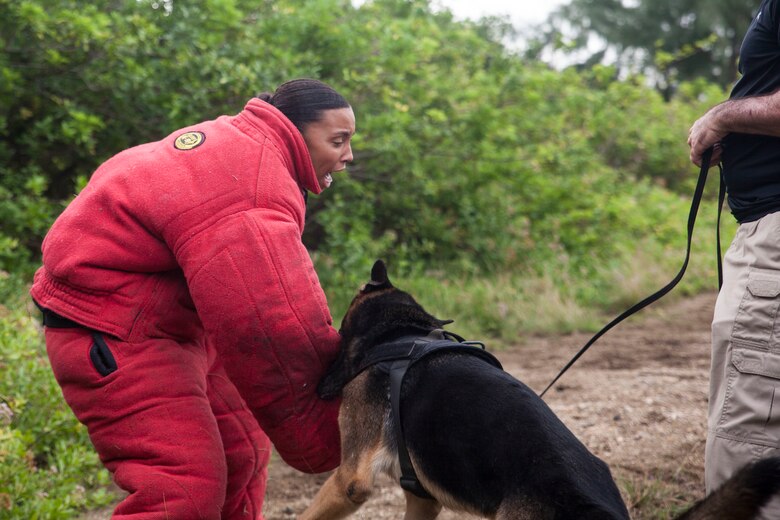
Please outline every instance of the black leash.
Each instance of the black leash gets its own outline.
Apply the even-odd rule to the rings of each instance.
[[[610,322],[592,337],[564,367],[540,395],[541,398],[579,358],[602,336],[620,322],[663,297],[668,293],[681,281],[689,263],[694,225],[702,197],[709,169],[709,165],[713,151],[711,147],[703,154],[701,169],[693,197],[687,225],[687,248],[684,262],[680,270],[673,280],[660,290],[632,306]],[[719,288],[723,285],[720,235],[720,221],[722,205],[725,199],[725,185],[721,168],[719,164],[720,180],[717,225],[717,251]]]

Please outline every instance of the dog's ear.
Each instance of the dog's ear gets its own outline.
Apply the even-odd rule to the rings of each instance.
[[[364,286],[363,291],[368,292],[374,290],[392,288],[393,286],[388,277],[386,266],[383,261],[380,259],[375,262],[372,268],[371,275],[371,280]]]
[[[332,373],[327,373],[320,382],[317,389],[318,396],[324,400],[332,400],[340,396],[343,389],[347,382],[345,378],[340,374]]]
[[[386,266],[382,259],[378,259],[375,263],[372,268],[371,275],[371,281],[377,283],[385,283],[389,281],[388,278]]]
[[[351,380],[346,353],[344,348],[342,347],[337,358],[329,368],[319,383],[317,389],[318,396],[324,400],[330,400],[334,399],[340,395],[345,385]]]

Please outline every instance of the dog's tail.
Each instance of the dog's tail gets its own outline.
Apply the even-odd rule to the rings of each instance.
[[[679,516],[674,520],[747,520],[755,518],[760,510],[780,488],[780,457],[769,457],[745,466],[707,497],[694,504],[691,508]]]

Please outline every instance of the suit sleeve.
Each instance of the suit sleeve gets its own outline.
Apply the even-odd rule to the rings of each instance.
[[[322,401],[316,394],[317,384],[337,354],[339,335],[333,328],[325,297],[307,251],[301,241],[300,229],[291,215],[281,211],[253,209],[223,219],[197,235],[177,255],[187,278],[193,300],[209,337],[214,342],[228,373],[262,427],[286,462],[302,472],[320,472],[332,469],[339,464],[338,401]]]

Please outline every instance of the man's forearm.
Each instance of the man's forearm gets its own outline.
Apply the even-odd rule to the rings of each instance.
[[[767,135],[780,137],[780,89],[772,94],[729,100],[713,108],[712,113],[717,128],[724,133],[742,133]]]

